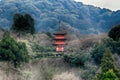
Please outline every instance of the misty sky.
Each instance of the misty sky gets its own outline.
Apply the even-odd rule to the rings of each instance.
[[[83,4],[88,4],[98,6],[96,7],[106,8],[116,11],[116,10],[120,10],[120,0],[76,0],[74,1],[79,1],[85,3]]]

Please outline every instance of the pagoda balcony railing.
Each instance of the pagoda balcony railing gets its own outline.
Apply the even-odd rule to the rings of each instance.
[[[55,37],[55,39],[62,39],[66,38],[62,36],[59,36]]]

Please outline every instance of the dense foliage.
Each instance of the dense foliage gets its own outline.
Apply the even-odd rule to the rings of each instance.
[[[97,44],[91,52],[91,56],[94,60],[96,63],[96,64],[100,64],[101,63],[101,59],[103,56],[104,50],[105,52],[105,48],[104,44],[98,44],[98,46]]]
[[[97,66],[88,61],[89,62],[86,62],[84,67],[83,68],[80,72],[82,73],[81,76],[83,80],[96,80],[97,74],[96,73],[98,70]]]
[[[20,32],[24,32],[33,34],[35,32],[34,23],[34,19],[28,14],[23,15],[19,13],[16,13],[14,16],[13,21],[14,21],[12,26],[11,29],[15,31],[19,32],[19,36],[20,34]]]
[[[116,41],[115,41],[111,38],[106,38],[102,40],[102,41],[107,49],[108,46],[114,55],[114,53],[120,54],[120,40]]]
[[[103,38],[105,39],[101,39],[103,40],[93,48],[91,52],[90,52],[92,57],[97,64],[100,64],[101,62],[101,58],[102,58],[106,48],[110,48],[110,49],[114,55],[115,53],[120,54],[120,40],[118,41],[114,41],[113,39],[109,38]]]
[[[113,71],[114,70],[110,69],[108,71],[102,74],[102,76],[99,76],[101,77],[97,80],[118,80],[117,76],[116,75]]]
[[[16,67],[20,65],[22,63],[28,62],[29,61],[29,57],[27,49],[25,43],[20,42],[16,42],[10,35],[9,32],[5,32],[3,38],[0,42],[0,60],[6,61],[10,62],[14,64],[14,67]]]
[[[72,54],[70,55],[64,55],[64,61],[68,63],[72,66],[84,66],[84,65],[88,58],[83,54]]]
[[[94,33],[105,32],[109,30],[111,26],[118,24],[120,21],[120,11],[111,11],[107,9],[104,8],[102,9],[98,7],[95,7],[90,5],[86,5],[80,2],[76,2],[73,0],[39,0],[25,0],[27,1],[19,0],[12,0],[12,3],[11,0],[3,0],[0,2],[0,6],[2,6],[0,13],[0,23],[3,28],[9,27],[9,24],[10,26],[12,22],[12,18],[16,11],[17,12],[26,13],[26,12],[31,14],[31,15],[35,20],[35,27],[37,31],[49,31],[53,32],[54,31],[58,28],[58,16],[60,16],[60,20],[70,26],[68,27],[71,28],[72,32],[76,32],[76,30],[80,31],[82,33]],[[3,23],[5,22],[6,24]],[[7,6],[6,4],[7,2]]]
[[[108,36],[112,38],[112,39],[117,41],[120,40],[120,24],[114,27],[109,31]]]
[[[110,70],[108,69],[113,69],[113,72],[115,72],[115,75],[118,75],[116,76],[120,78],[120,70],[116,67],[114,58],[109,48],[107,48],[105,52],[101,61],[101,70],[102,72],[100,77],[104,75],[103,74],[107,72],[108,71]]]
[[[33,52],[54,52],[55,51],[55,47],[46,47],[48,46],[44,47],[46,46],[41,46],[41,45],[36,43],[32,43],[31,46]]]

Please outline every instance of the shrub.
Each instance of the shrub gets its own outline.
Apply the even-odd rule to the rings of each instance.
[[[47,63],[44,64],[44,62],[40,67],[40,73],[42,74],[40,74],[42,77],[43,78],[38,80],[53,80],[54,75],[56,72],[57,68],[53,65],[52,64],[50,65]]]
[[[21,71],[21,76],[22,80],[30,80],[31,76],[32,76],[32,72],[28,71]]]
[[[79,55],[81,54],[73,54],[71,55],[64,55],[64,61],[68,63],[73,66],[84,66],[84,64],[87,60],[87,56],[86,58],[84,54]]]
[[[83,80],[95,80],[97,76],[96,73],[98,71],[98,67],[94,64],[89,62],[87,62],[86,61],[85,66],[81,71],[80,69],[80,76],[81,76]]]
[[[35,43],[33,43],[32,45],[31,43],[32,51],[35,52],[51,52],[55,51],[55,48],[53,47],[45,47]]]

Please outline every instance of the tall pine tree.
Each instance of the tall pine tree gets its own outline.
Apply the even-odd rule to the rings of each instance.
[[[108,71],[102,74],[98,80],[118,80],[118,79],[115,73],[114,73],[112,69],[109,69]]]
[[[115,75],[117,75],[117,76],[120,80],[120,70],[116,67],[114,58],[112,54],[112,53],[108,47],[105,52],[101,61],[101,69],[102,73],[101,73],[100,77],[104,76],[102,75],[104,74],[110,70],[111,69],[113,69],[113,73],[114,71]],[[99,79],[101,80],[103,79]],[[110,78],[110,80],[111,80],[111,79]]]

